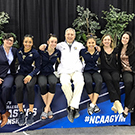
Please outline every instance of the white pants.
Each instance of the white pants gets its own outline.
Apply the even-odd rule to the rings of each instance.
[[[81,72],[75,72],[71,74],[66,74],[64,73],[60,75],[60,81],[62,85],[62,89],[64,93],[67,100],[68,107],[69,106],[70,106],[77,109],[79,108],[79,104],[80,102],[81,96],[83,89],[84,84],[84,80],[83,76]],[[72,91],[71,80],[72,78],[74,86],[74,91]]]

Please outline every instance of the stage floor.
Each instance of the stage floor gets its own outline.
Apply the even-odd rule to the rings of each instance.
[[[15,133],[2,133],[2,135],[135,135],[135,126],[108,126],[106,127],[97,127],[81,128],[65,128],[49,129],[43,129],[31,131],[26,131]]]

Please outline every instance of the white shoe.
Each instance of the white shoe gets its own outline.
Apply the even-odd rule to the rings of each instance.
[[[117,113],[118,110],[117,110],[115,106],[112,106],[111,110],[115,112],[113,113]]]
[[[96,105],[95,104],[94,111],[96,113],[97,113],[101,111],[99,107]]]

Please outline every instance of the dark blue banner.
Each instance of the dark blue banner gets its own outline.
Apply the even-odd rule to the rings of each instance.
[[[80,117],[76,119],[75,119],[73,123],[70,123],[67,118],[67,113],[66,109],[67,105],[66,100],[64,94],[61,89],[61,85],[57,83],[56,91],[51,107],[54,114],[54,118],[52,119],[48,119],[41,121],[40,118],[41,112],[43,111],[44,105],[42,99],[40,95],[40,91],[38,85],[35,86],[35,96],[34,113],[35,117],[34,118],[35,122],[30,126],[26,126],[20,127],[17,125],[18,111],[18,107],[16,103],[15,92],[15,88],[13,88],[12,92],[11,101],[7,101],[7,108],[11,114],[11,115],[8,121],[7,125],[2,128],[0,128],[0,132],[14,132],[14,133],[27,130],[33,130],[47,128],[64,128],[91,127],[100,126],[119,125],[130,125],[131,121],[130,120],[130,113],[126,119],[121,115],[120,116],[117,112],[116,115],[111,109],[111,108],[113,104],[110,102],[108,92],[105,84],[103,83],[101,92],[98,101],[98,105],[101,110],[101,112],[94,114],[90,116],[87,113],[87,102],[91,102],[90,101],[86,92],[85,89],[83,91],[80,104]],[[24,94],[24,107],[26,112],[28,113],[27,91],[25,91]],[[123,105],[125,97],[123,83],[120,83],[121,93],[121,99]]]

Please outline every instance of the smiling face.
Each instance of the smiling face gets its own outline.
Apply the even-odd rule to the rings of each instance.
[[[50,38],[47,42],[50,48],[54,49],[55,47],[56,49],[57,43],[57,38],[55,37],[50,37]]]
[[[95,45],[96,45],[96,41],[92,38],[91,38],[87,40],[87,44],[86,44],[89,50],[90,49],[94,49]]]
[[[33,39],[30,37],[25,37],[23,41],[24,49],[25,53],[26,52],[30,51],[33,45]]]
[[[122,44],[124,45],[128,45],[129,39],[130,39],[129,35],[125,33],[125,35],[124,33],[121,39]]]
[[[9,37],[11,38],[5,39],[3,40],[4,44],[4,46],[8,48],[12,47],[14,42],[14,38],[13,37]]]
[[[72,29],[68,29],[70,30],[67,30],[65,34],[65,38],[67,42],[67,43],[72,44],[75,38],[75,33]]]
[[[112,43],[111,38],[109,35],[104,37],[102,42],[105,47],[111,47],[111,41]]]

